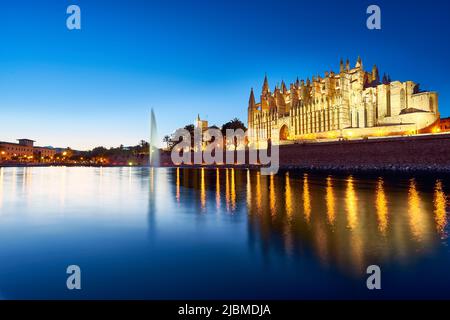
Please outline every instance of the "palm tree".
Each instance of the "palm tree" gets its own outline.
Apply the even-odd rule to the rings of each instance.
[[[235,118],[230,121],[226,122],[228,123],[223,124],[221,129],[224,140],[225,142],[226,140],[226,133],[227,129],[231,129],[235,131],[239,129],[241,129],[245,132],[247,129],[244,123],[237,118]],[[234,138],[232,143],[236,146],[237,146],[237,138]]]
[[[236,129],[241,129],[245,132],[247,129],[244,123],[237,118],[235,118],[222,125],[222,133],[225,137],[226,135],[226,130],[229,129],[238,130]]]
[[[169,149],[169,144],[171,141],[170,137],[169,135],[165,135],[163,139],[163,142],[167,144],[166,145],[167,149]]]

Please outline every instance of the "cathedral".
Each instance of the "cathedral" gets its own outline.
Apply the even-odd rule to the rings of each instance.
[[[421,91],[418,84],[411,81],[391,81],[390,76],[384,75],[381,80],[377,66],[373,66],[371,72],[364,70],[362,59],[358,57],[356,64],[352,69],[348,60],[344,63],[341,59],[339,73],[325,72],[324,77],[314,76],[306,81],[298,79],[288,87],[283,80],[271,93],[267,77],[265,77],[259,104],[255,100],[253,89],[251,90],[248,109],[249,142],[261,148],[268,141],[284,143],[307,140],[333,140],[422,133],[431,132],[439,124],[438,97],[437,92]]]

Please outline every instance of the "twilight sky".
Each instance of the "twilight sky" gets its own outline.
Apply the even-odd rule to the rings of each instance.
[[[268,75],[271,88],[283,79],[290,84],[297,76],[304,78],[331,70],[338,71],[340,58],[349,58],[353,66],[359,54],[368,70],[376,63],[381,73],[388,72],[393,80],[412,80],[421,84],[422,88],[439,91],[441,116],[450,116],[450,43],[450,2],[445,0],[426,1],[426,6],[403,0],[376,1],[354,0],[343,1],[261,0],[175,0],[169,1],[135,0],[17,0],[0,3],[0,141],[13,141],[17,138],[31,138],[37,140],[37,144],[86,149],[96,146],[135,145],[142,139],[148,139],[150,108],[154,108],[158,122],[158,130],[161,137],[177,128],[193,122],[198,113],[212,124],[220,125],[236,116],[245,121],[250,88],[254,87],[258,96],[260,92],[264,73]],[[382,31],[371,31],[366,28],[366,7],[371,4],[380,5],[382,13]],[[71,3],[81,6],[82,31],[69,31],[66,27],[66,9]]]

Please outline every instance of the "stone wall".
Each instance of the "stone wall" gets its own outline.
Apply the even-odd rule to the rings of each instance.
[[[361,170],[392,170],[396,171],[413,170],[421,170],[441,172],[450,172],[450,134],[441,134],[439,135],[427,135],[410,137],[388,138],[361,140],[354,140],[335,142],[309,143],[285,145],[280,145],[280,167],[289,168],[356,171]],[[162,153],[161,158],[161,166],[172,166],[169,153]]]
[[[281,146],[280,151],[280,165],[288,167],[295,166],[295,167],[332,168],[349,170],[354,169],[382,170],[397,169],[401,170],[418,169],[445,171],[450,171],[450,135],[444,134],[442,135],[432,135],[413,137],[391,138],[336,142],[309,144],[300,144]]]

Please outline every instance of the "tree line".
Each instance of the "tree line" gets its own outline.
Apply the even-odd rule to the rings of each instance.
[[[247,129],[245,125],[242,121],[237,118],[235,118],[225,123],[219,128],[218,126],[214,125],[208,127],[208,129],[218,129],[221,131],[223,138],[224,136],[225,138],[227,129],[229,129],[236,130],[241,129],[245,132]],[[174,138],[174,134],[170,135],[165,135],[163,139],[163,141],[166,145],[167,150],[172,150],[172,149],[175,145],[181,141],[181,137],[180,139],[176,139]],[[184,125],[184,129],[188,131],[190,134],[192,140],[193,140],[195,127],[194,124],[189,124],[185,126]]]

